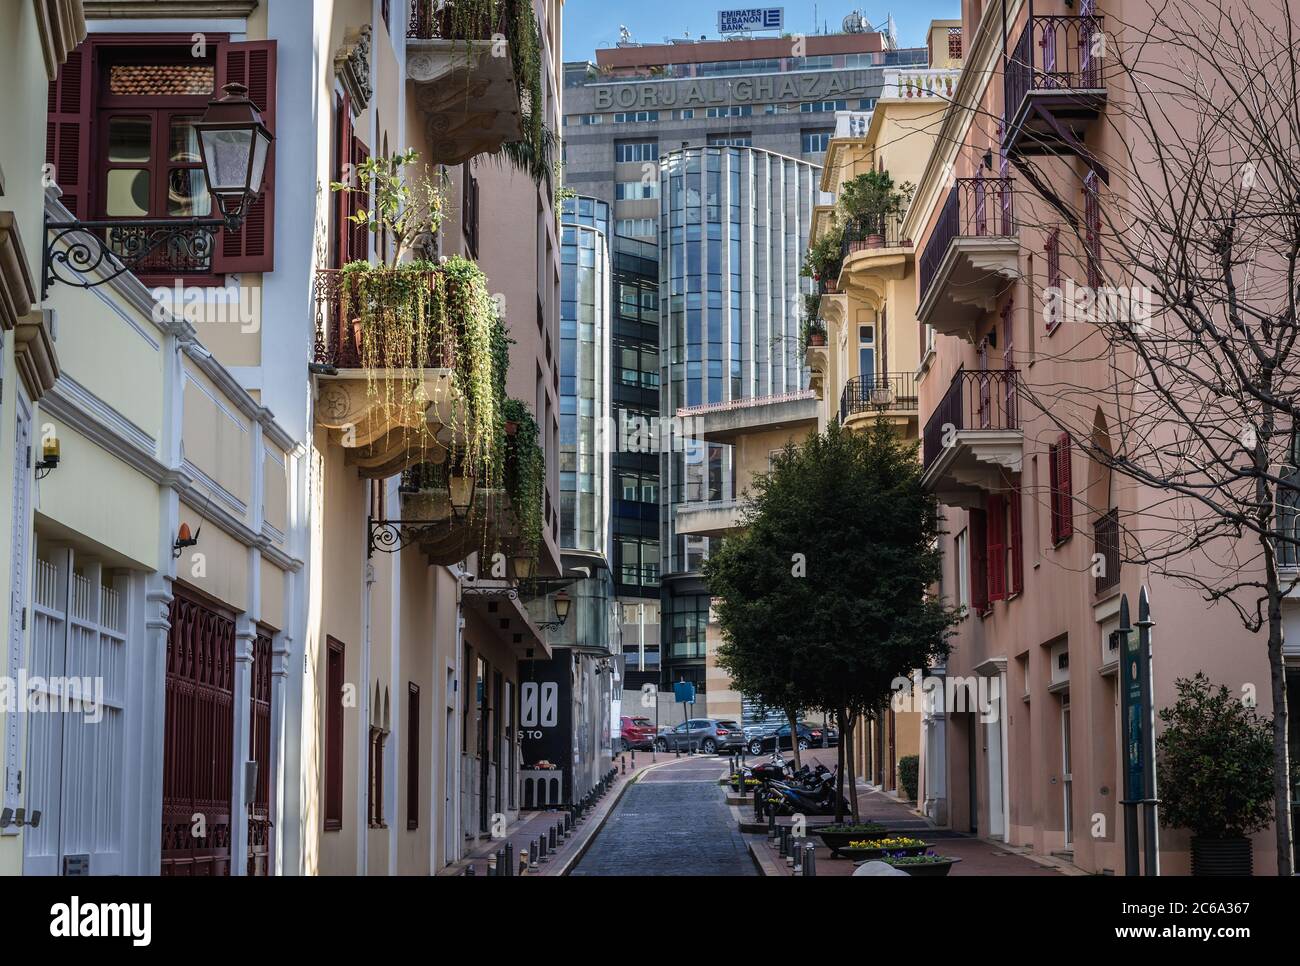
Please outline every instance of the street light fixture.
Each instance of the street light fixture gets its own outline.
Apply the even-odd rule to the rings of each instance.
[[[448,484],[449,498],[453,515],[457,519],[463,521],[468,518],[473,504],[476,485],[476,480],[472,473],[453,473],[448,476]]]
[[[43,253],[42,299],[55,281],[87,289],[110,281],[163,253],[185,263],[207,264],[215,249],[215,237],[220,230],[237,231],[261,191],[273,135],[268,131],[244,84],[224,84],[222,97],[210,101],[201,121],[194,123],[207,190],[216,203],[220,217],[179,219],[174,218],[112,219],[93,221],[46,221],[46,242]]]
[[[538,629],[544,631],[557,629],[564,625],[570,612],[572,600],[565,591],[561,590],[554,597],[553,604],[557,620],[553,621],[537,622]]]

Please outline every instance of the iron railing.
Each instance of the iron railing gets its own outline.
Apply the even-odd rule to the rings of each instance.
[[[904,244],[901,232],[903,216],[902,212],[893,212],[850,221],[845,226],[841,251],[842,261],[852,254],[871,249],[899,247]]]
[[[817,280],[817,290],[818,294],[823,296],[828,295],[840,294],[838,283],[839,266],[833,266],[828,274],[833,273],[834,277],[824,277]]]
[[[1097,15],[1081,16],[1032,16],[1023,29],[1005,69],[1004,86],[1004,105],[1008,121],[1017,117],[1025,99],[1031,91],[1056,91],[1097,90],[1102,87],[1101,57],[1094,54],[1093,45],[1104,30],[1102,17]]]
[[[1119,513],[1118,508],[1111,508],[1094,522],[1094,554],[1101,558],[1102,569],[1095,578],[1095,593],[1100,594],[1118,585],[1121,565]]]
[[[1014,208],[1014,179],[977,177],[956,180],[945,201],[934,229],[922,253],[918,270],[921,295],[924,299],[950,245],[955,238],[994,237],[1014,237],[1017,233]]]
[[[928,468],[945,448],[952,445],[952,433],[967,430],[1018,430],[1018,370],[1009,368],[1000,370],[975,371],[959,370],[955,375],[945,395],[926,423],[922,436],[924,465]]]
[[[336,269],[318,269],[315,278],[315,339],[313,353],[313,366],[323,370],[377,368],[453,368],[456,320],[429,319],[429,340],[423,347],[377,345],[366,348],[360,309],[365,298],[360,289],[361,274]],[[427,274],[430,292],[441,283],[435,270]],[[372,268],[367,276],[395,270]]]
[[[854,377],[846,382],[840,399],[840,420],[843,424],[849,416],[865,412],[914,412],[918,410],[918,398],[916,388],[916,377],[914,372],[896,372]]]

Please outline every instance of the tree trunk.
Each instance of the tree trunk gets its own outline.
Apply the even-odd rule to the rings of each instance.
[[[1290,767],[1288,740],[1288,707],[1285,668],[1282,652],[1283,638],[1281,607],[1281,595],[1275,571],[1270,560],[1267,564],[1270,571],[1268,582],[1269,605],[1269,634],[1268,649],[1273,709],[1273,738],[1276,847],[1279,876],[1291,877],[1293,868],[1292,850]]]
[[[837,746],[837,764],[835,788],[835,822],[839,825],[843,820],[843,813],[845,761],[845,743],[841,740]]]
[[[787,717],[791,731],[791,738],[793,762],[796,769],[802,767],[798,742],[797,714],[794,710],[786,709]],[[779,752],[779,738],[774,734],[774,751]]]
[[[849,765],[849,774],[850,802],[853,821],[856,825],[860,823],[860,810],[858,792],[856,784],[856,769],[855,750],[853,741],[856,734],[857,717],[847,714],[840,727],[841,744],[846,746],[845,755]]]

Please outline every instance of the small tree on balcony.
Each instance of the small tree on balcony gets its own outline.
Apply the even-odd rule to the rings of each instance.
[[[1044,291],[1030,322],[1041,327],[1062,320],[1048,353],[1054,358],[1051,381],[1024,380],[1028,401],[1064,430],[1088,457],[1134,486],[1142,531],[1121,539],[1123,559],[1195,590],[1212,606],[1231,610],[1267,657],[1271,703],[1272,790],[1279,875],[1293,874],[1286,668],[1283,657],[1283,601],[1296,589],[1295,562],[1300,548],[1294,510],[1300,503],[1296,434],[1300,409],[1300,124],[1300,50],[1293,30],[1299,13],[1293,0],[1252,5],[1221,0],[1173,0],[1141,11],[1142,22],[1125,23],[1122,14],[1106,13],[1104,43],[1091,45],[1109,94],[1102,126],[1115,150],[1105,157],[1089,155],[1099,140],[1089,135],[1082,160],[1011,156],[1042,200],[1016,211],[1022,226],[1060,244],[1062,282]],[[1109,385],[1072,377],[1099,366],[1108,372]]]
[[[883,234],[888,219],[901,217],[910,203],[916,187],[909,182],[897,186],[888,171],[872,169],[846,182],[841,189],[839,203],[847,219],[875,233]]]
[[[817,282],[836,283],[843,260],[842,250],[844,227],[841,221],[836,219],[828,229],[820,234],[816,240],[811,243],[804,257],[800,274]]]
[[[836,425],[775,456],[770,473],[758,477],[747,497],[743,531],[713,552],[703,568],[724,637],[717,657],[741,690],[770,707],[833,713],[841,726],[841,794],[853,760],[854,724],[887,703],[895,681],[945,655],[957,612],[926,593],[940,577],[938,504],[920,487],[921,466],[914,443],[905,443],[882,419],[867,433],[851,433]],[[852,809],[857,816],[856,787],[849,773]]]

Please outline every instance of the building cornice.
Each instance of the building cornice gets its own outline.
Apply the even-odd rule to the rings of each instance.
[[[86,19],[82,0],[32,0],[48,79],[53,81],[56,77],[59,66],[65,62],[68,55],[86,36]]]
[[[6,330],[13,329],[20,319],[28,314],[36,300],[35,287],[29,271],[16,217],[12,211],[0,211],[0,329]]]
[[[248,17],[258,6],[258,0],[82,0],[86,18],[91,20],[184,18],[189,19],[208,18],[223,19]]]

